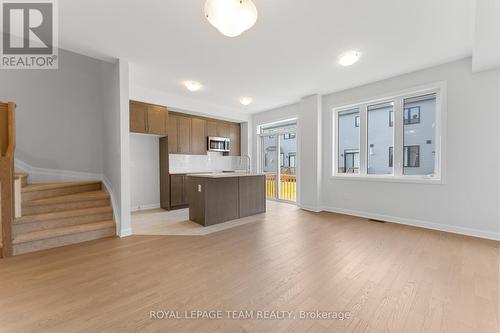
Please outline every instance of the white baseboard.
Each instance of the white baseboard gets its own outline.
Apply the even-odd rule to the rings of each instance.
[[[299,205],[299,206],[301,209],[313,212],[316,212],[317,213],[322,211],[323,210],[319,207],[304,205]]]
[[[113,209],[113,213],[116,225],[116,234],[121,236],[132,234],[130,229],[120,230],[121,226],[121,218],[119,214],[119,207],[116,201],[116,196],[109,180],[103,174],[82,172],[34,167],[18,159],[15,159],[15,168],[16,172],[28,173],[30,182],[62,182],[75,181],[98,180],[102,182],[107,191],[110,195],[111,204]]]
[[[380,220],[400,224],[447,232],[493,240],[500,241],[500,234],[493,232],[457,226],[446,225],[442,224],[412,219],[397,217],[386,215],[339,208],[331,207],[323,207],[317,211],[318,208],[312,209],[304,208],[304,209],[316,212],[321,211],[325,211],[361,217],[364,218]]]
[[[160,204],[161,203],[158,203],[154,204],[140,205],[131,207],[131,211],[134,212],[140,211],[153,209],[157,209],[161,207]]]
[[[132,234],[132,229],[130,228],[126,228],[128,229],[121,230],[118,234],[120,238],[127,237],[127,236],[131,236]]]

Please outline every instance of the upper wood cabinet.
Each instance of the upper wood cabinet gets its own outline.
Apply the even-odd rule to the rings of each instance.
[[[191,148],[191,132],[192,118],[187,117],[183,116],[178,116],[178,153],[184,154],[188,154],[192,153]]]
[[[231,141],[230,142],[230,151],[229,155],[232,156],[240,156],[241,154],[241,128],[240,124],[230,124],[229,127],[229,137]]]
[[[179,118],[177,115],[171,114],[169,115],[168,130],[168,147],[169,153],[178,153],[179,149],[178,138],[178,131],[179,121],[178,123]]]
[[[135,101],[130,101],[130,131],[137,133],[151,134],[163,136],[168,136],[168,152],[171,154],[188,154],[205,155],[207,152],[207,136],[231,138],[231,145],[230,156],[240,156],[241,136],[240,124],[219,120],[212,119],[175,112],[169,112],[166,107]]]
[[[147,133],[146,117],[147,111],[147,104],[142,103],[133,101],[130,101],[129,107],[130,111],[130,132],[143,133]]]
[[[229,124],[225,122],[218,122],[217,125],[217,137],[229,138],[230,134],[230,131]]]
[[[191,153],[194,154],[202,155],[206,154],[207,150],[207,144],[206,123],[207,123],[204,119],[198,118],[191,118]]]
[[[168,119],[168,112],[166,108],[162,106],[155,105],[134,101],[130,101],[129,105],[130,113],[130,132],[161,135],[163,136],[167,135]]]
[[[217,137],[217,126],[218,122],[214,120],[207,120],[207,126],[206,124],[207,130],[207,136],[212,137]]]
[[[161,135],[167,135],[168,113],[166,108],[160,106],[152,105],[148,105],[147,112],[147,117],[148,133],[152,134]]]

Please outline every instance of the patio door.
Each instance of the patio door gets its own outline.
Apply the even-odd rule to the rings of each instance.
[[[260,136],[260,141],[261,150],[260,154],[261,166],[261,171],[266,174],[266,195],[267,199],[291,202],[296,202],[297,198],[297,148],[296,131],[294,126],[293,128],[285,127],[274,128],[273,134],[264,132]]]

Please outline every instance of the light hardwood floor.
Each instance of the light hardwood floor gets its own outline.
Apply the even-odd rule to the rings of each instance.
[[[131,217],[132,231],[133,235],[151,235],[190,236],[197,236],[206,235],[249,223],[261,221],[267,215],[261,214],[246,217],[206,227],[189,220],[189,208],[169,211],[162,209],[155,209],[133,212]]]
[[[204,236],[136,236],[107,239],[0,260],[0,332],[332,332],[499,332],[499,242],[490,241],[387,223],[378,223],[359,218],[327,213],[313,214],[285,204],[270,203],[268,212],[260,222],[250,223]],[[351,320],[150,320],[150,310],[217,310],[312,310],[351,311]]]

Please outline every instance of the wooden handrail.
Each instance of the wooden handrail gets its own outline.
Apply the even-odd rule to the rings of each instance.
[[[12,255],[12,225],[15,213],[14,194],[14,156],[16,143],[15,126],[15,104],[11,102],[5,103],[0,103],[0,129],[2,133],[0,133],[0,210],[0,214],[2,241],[2,256],[7,257]]]

